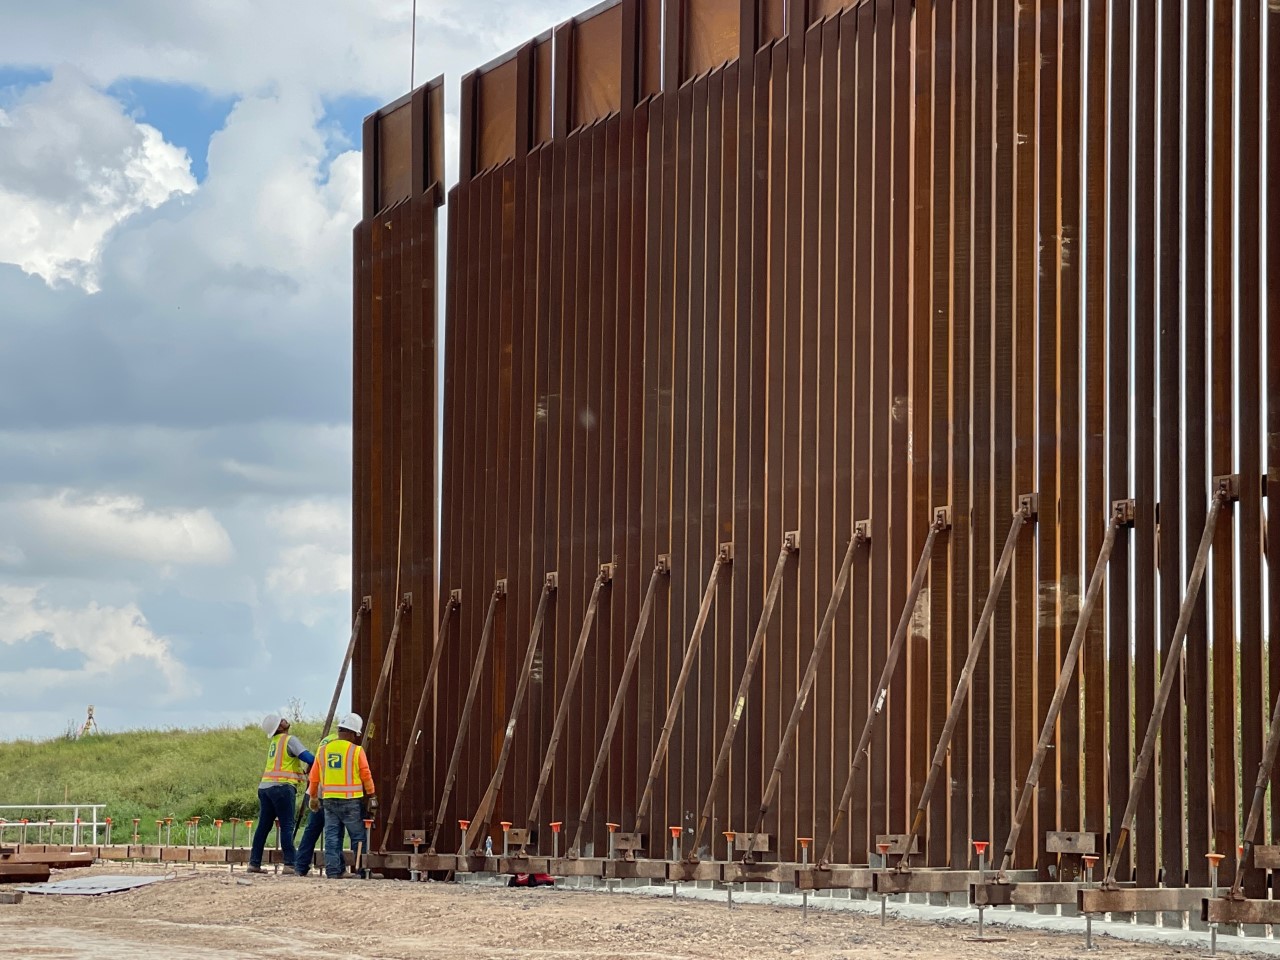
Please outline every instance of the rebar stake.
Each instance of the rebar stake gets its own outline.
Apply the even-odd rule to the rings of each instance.
[[[559,836],[563,825],[563,821],[555,821],[550,823],[553,834],[553,858],[559,858]]]
[[[671,860],[674,864],[679,861],[679,841],[681,830],[681,826],[670,826],[669,829],[672,840],[672,850]],[[679,881],[676,879],[672,879],[672,892],[673,900],[677,899]]]
[[[1217,852],[1205,854],[1210,866],[1210,874],[1212,894],[1210,899],[1216,899],[1218,895],[1218,887],[1219,867],[1225,855]],[[1218,922],[1210,923],[1210,956],[1216,956]]]
[[[881,865],[882,869],[887,869],[888,865],[888,855],[890,847],[889,843],[877,843],[877,850],[883,862]],[[881,893],[880,898],[880,921],[882,927],[886,925],[887,903],[887,893]]]
[[[462,834],[462,839],[460,843],[459,852],[459,856],[466,856],[468,852],[466,846],[467,833],[471,820],[458,819],[459,828]]]
[[[620,828],[620,823],[606,823],[607,833],[607,855],[609,860],[614,859],[615,853],[615,834]],[[616,878],[606,877],[604,881],[606,889],[609,893],[615,892]]]
[[[974,847],[978,857],[979,867],[979,886],[984,888],[986,881],[986,854],[990,841],[972,841]],[[985,903],[978,903],[978,934],[976,938],[967,938],[974,942],[1003,942],[1006,938],[1000,937],[987,937],[985,933],[984,920]]]
[[[1085,885],[1087,889],[1091,889],[1093,885],[1093,869],[1098,860],[1098,855],[1084,855],[1083,859],[1085,866]],[[1092,938],[1092,927],[1093,917],[1092,913],[1086,913],[1086,931],[1085,948],[1087,952],[1094,949]]]
[[[221,829],[224,821],[220,819],[214,820],[216,832],[215,846],[221,847]]]
[[[799,837],[798,840],[801,846],[801,860],[802,866],[807,867],[809,863],[809,848],[813,838],[807,837]],[[807,921],[807,916],[809,892],[806,888],[802,893],[802,920]]]
[[[735,831],[722,831],[726,842],[726,863],[733,861],[734,852],[733,847],[736,834]],[[733,883],[726,883],[727,897],[727,908],[733,910]]]

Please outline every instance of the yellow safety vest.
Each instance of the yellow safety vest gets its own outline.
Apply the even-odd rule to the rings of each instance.
[[[321,775],[320,794],[323,799],[357,799],[365,796],[359,769],[359,762],[362,754],[361,747],[354,742],[337,739],[325,745],[317,762],[321,763]]]
[[[287,731],[274,737],[269,748],[265,769],[261,782],[266,785],[287,784],[302,784],[305,780],[302,760],[289,754],[287,748],[290,735]]]

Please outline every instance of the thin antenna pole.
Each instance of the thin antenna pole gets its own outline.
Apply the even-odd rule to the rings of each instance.
[[[417,0],[413,0],[412,7],[411,38],[411,77],[410,90],[414,90],[416,65],[416,16]]]

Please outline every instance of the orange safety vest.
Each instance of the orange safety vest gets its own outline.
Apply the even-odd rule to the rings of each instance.
[[[321,757],[316,761],[321,764],[320,795],[322,799],[358,799],[365,795],[359,767],[362,749],[356,742],[337,739],[324,746]]]
[[[287,745],[291,734],[287,731],[274,737],[269,748],[265,769],[261,782],[268,785],[281,784],[300,784],[306,781],[301,760],[288,754]]]

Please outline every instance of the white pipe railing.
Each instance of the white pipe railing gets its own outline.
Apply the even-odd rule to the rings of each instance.
[[[105,818],[101,813],[107,804],[46,804],[0,805],[0,842],[51,842],[55,830],[61,828],[64,841],[69,828],[72,846],[97,845],[99,831],[105,827]],[[60,811],[70,811],[69,819],[57,819]],[[43,839],[46,830],[48,834],[47,841]],[[36,835],[33,839],[30,832],[34,830]],[[88,831],[88,840],[83,839]]]

